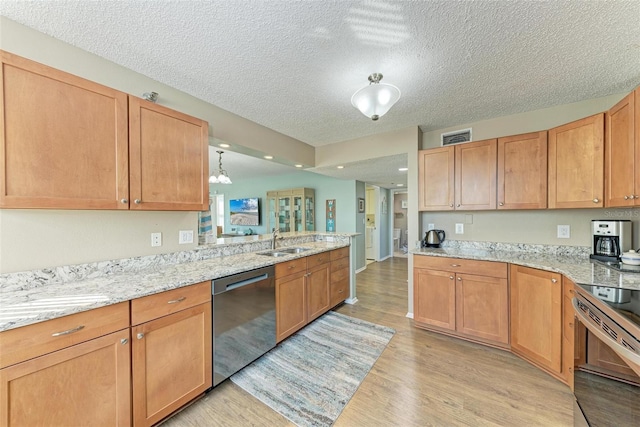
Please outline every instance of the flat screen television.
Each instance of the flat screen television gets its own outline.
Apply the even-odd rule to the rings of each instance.
[[[260,224],[259,197],[252,198],[234,199],[230,200],[230,225],[255,226],[261,225]]]

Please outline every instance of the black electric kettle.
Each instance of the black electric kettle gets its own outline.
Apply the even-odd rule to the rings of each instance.
[[[436,248],[440,247],[440,245],[445,239],[445,234],[444,230],[437,230],[433,229],[426,232],[425,237],[423,241],[423,247],[427,247]]]

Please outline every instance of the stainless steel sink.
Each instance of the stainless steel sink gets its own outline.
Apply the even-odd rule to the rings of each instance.
[[[310,250],[309,248],[296,247],[292,247],[290,248],[283,248],[279,250],[279,252],[283,252],[291,254],[296,254],[304,252]]]
[[[260,255],[272,257],[280,257],[289,255],[293,252],[272,251],[268,252],[258,253],[258,255]]]

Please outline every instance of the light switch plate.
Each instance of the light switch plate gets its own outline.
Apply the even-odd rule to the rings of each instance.
[[[558,225],[557,228],[557,238],[570,238],[570,225]]]
[[[179,244],[186,244],[193,243],[193,241],[194,235],[193,230],[180,230],[179,233]]]
[[[456,223],[455,226],[455,234],[464,234],[464,224],[462,223]]]

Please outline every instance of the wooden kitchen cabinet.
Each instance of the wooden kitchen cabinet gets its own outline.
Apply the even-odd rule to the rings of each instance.
[[[0,371],[0,426],[73,425],[98,425],[129,426],[131,422],[130,376],[129,313],[128,302],[109,306],[5,331],[0,334],[3,367]]]
[[[620,101],[606,113],[605,164],[605,193],[606,197],[605,206],[610,207],[619,207],[640,205],[640,87]]]
[[[450,333],[463,338],[479,341],[502,347],[508,346],[509,341],[509,308],[507,274],[507,265],[502,263],[438,257],[414,256],[414,320],[418,326]]]
[[[575,316],[572,304],[572,300],[575,292],[574,290],[575,284],[569,279],[563,276],[562,278],[563,298],[562,309],[563,315],[562,332],[562,367],[561,372],[563,381],[573,390],[574,386],[575,347],[576,327]]]
[[[4,172],[0,177],[0,208],[179,210],[205,210],[208,206],[208,124],[203,121],[64,72],[0,50],[2,62],[0,70],[0,96],[4,113],[1,117],[2,140],[0,146],[0,159]]]
[[[547,164],[548,158],[547,131],[519,135],[500,138],[497,141],[497,206],[498,210],[509,209],[545,209],[547,205]]]
[[[331,266],[330,283],[330,307],[333,307],[342,302],[350,296],[350,264],[349,247],[343,247],[345,248],[336,249],[330,252]]]
[[[212,387],[212,318],[210,281],[198,284],[137,299],[131,301],[132,321],[132,350],[133,422],[134,426],[149,426],[157,423]],[[135,318],[145,323],[136,324]],[[149,320],[153,315],[155,310],[156,318]]]
[[[323,314],[331,308],[330,297],[331,281],[331,256],[329,251],[323,253],[276,264],[275,280],[276,292],[276,341],[280,342]]]
[[[511,322],[511,347],[512,351],[557,377],[562,378],[563,373],[562,366],[563,318],[562,304],[563,298],[562,278],[560,274],[511,264],[510,280]]]
[[[419,151],[419,210],[425,211],[464,210],[496,209],[496,183],[497,139],[487,140],[460,144],[452,146]]]
[[[591,208],[604,207],[604,114],[601,113],[551,129],[548,133],[549,179],[548,177],[549,192],[548,207],[552,209],[557,208]]]

